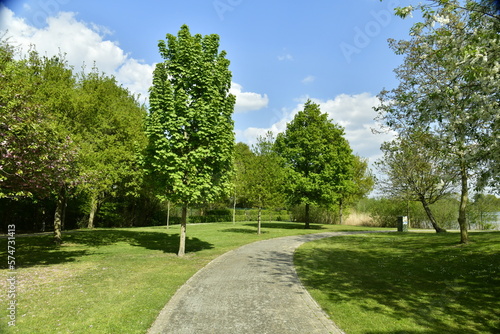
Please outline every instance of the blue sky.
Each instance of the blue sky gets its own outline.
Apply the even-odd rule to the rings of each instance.
[[[403,20],[393,15],[393,7],[411,4],[411,0],[363,0],[343,1],[321,0],[308,1],[298,0],[145,0],[141,1],[77,0],[6,0],[0,6],[0,30],[8,30],[10,41],[26,50],[29,44],[35,44],[39,53],[51,55],[64,52],[69,63],[79,69],[84,61],[88,68],[95,62],[100,70],[113,75],[133,92],[147,96],[153,65],[161,60],[156,43],[168,33],[176,34],[182,24],[187,24],[193,34],[219,34],[222,49],[227,51],[233,78],[232,92],[238,97],[234,116],[237,141],[253,144],[257,136],[271,130],[276,133],[282,131],[308,98],[320,104],[322,111],[327,112],[333,121],[345,127],[346,135],[355,153],[373,162],[380,157],[380,144],[391,136],[372,134],[371,128],[375,127],[373,106],[377,103],[376,95],[384,88],[391,88],[398,84],[392,71],[403,60],[388,48],[387,38],[408,38],[408,32],[414,20]]]

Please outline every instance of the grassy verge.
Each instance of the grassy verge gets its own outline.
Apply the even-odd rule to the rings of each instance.
[[[263,235],[256,235],[256,222],[239,222],[234,225],[230,223],[201,224],[188,226],[187,255],[178,259],[179,226],[173,226],[168,230],[164,227],[83,230],[64,234],[64,244],[59,247],[52,245],[52,236],[16,237],[17,294],[16,327],[8,327],[7,308],[7,283],[4,278],[8,275],[7,264],[7,239],[0,239],[0,278],[0,333],[145,333],[165,304],[182,284],[197,271],[214,258],[232,249],[254,241],[291,235],[340,230],[355,230],[360,228],[345,226],[323,226],[313,225],[311,230],[304,230],[302,224],[276,222],[262,224]]]
[[[304,244],[296,251],[295,261],[299,275],[311,294],[338,325],[349,334],[364,333],[436,333],[500,333],[500,232],[470,233],[471,243],[467,245],[457,245],[458,235],[454,233],[438,234],[401,233],[360,235],[329,238]]]

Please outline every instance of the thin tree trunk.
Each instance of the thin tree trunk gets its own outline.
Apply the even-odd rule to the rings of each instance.
[[[169,224],[170,208],[170,201],[168,201],[167,204],[167,214],[166,221],[167,229],[169,229]]]
[[[309,217],[310,205],[308,202],[305,206],[305,229],[309,229],[310,227]]]
[[[410,211],[409,204],[409,200],[407,200],[407,212],[408,228],[412,227],[411,226],[410,219]]]
[[[341,226],[343,223],[343,202],[342,198],[340,199],[339,200],[339,220]]]
[[[186,232],[187,218],[187,205],[185,204],[182,208],[181,221],[181,225],[180,242],[179,247],[178,256],[181,257],[185,255]]]
[[[257,234],[260,235],[261,233],[261,208],[259,205],[258,212],[258,229]]]
[[[466,214],[466,209],[468,202],[468,177],[466,167],[462,156],[461,169],[461,192],[459,212],[458,222],[460,227],[461,240],[460,243],[464,244],[468,242],[468,234]]]
[[[438,225],[435,219],[429,206],[429,205],[424,197],[421,197],[420,200],[429,219],[433,227],[436,231],[438,233],[446,232],[446,230],[438,226]]]
[[[236,211],[236,195],[235,193],[233,204],[233,226],[235,223],[235,215],[236,217],[235,211],[236,213],[235,209]]]
[[[90,229],[94,229],[94,225],[95,217],[97,213],[99,208],[99,204],[98,195],[92,195],[91,200],[91,207],[89,215],[88,226],[86,226]]]
[[[58,194],[57,199],[57,204],[55,213],[54,218],[54,242],[58,245],[62,244],[61,224],[62,212],[63,214],[64,197],[63,188],[61,187]]]
[[[63,192],[63,205],[61,217],[61,230],[65,230],[65,225],[66,213],[67,209],[68,197],[66,191],[67,191],[65,186],[62,190]]]

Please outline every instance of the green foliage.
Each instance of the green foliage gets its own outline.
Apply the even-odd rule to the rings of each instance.
[[[293,205],[302,204],[308,204],[322,206],[330,206],[338,200],[344,192],[353,186],[353,155],[348,143],[344,137],[344,130],[338,125],[329,120],[327,114],[322,114],[318,105],[309,100],[304,107],[287,126],[286,131],[278,135],[275,148],[284,161],[286,169],[285,192],[288,202]]]
[[[247,175],[249,174],[251,162],[254,160],[255,155],[247,144],[239,142],[235,145],[234,160],[234,170],[232,183],[233,185],[233,198],[234,204],[239,204],[240,207],[250,207],[251,205],[247,197],[246,190],[246,186],[248,183],[248,179]]]
[[[1,139],[0,146],[0,197],[45,197],[49,196],[62,185],[70,181],[74,174],[73,169],[76,155],[75,146],[72,139],[67,132],[58,127],[56,116],[51,111],[51,106],[39,97],[46,89],[44,78],[38,72],[33,62],[40,59],[32,52],[29,60],[15,60],[12,48],[4,42],[0,40],[0,135]]]
[[[368,198],[360,200],[357,204],[356,210],[360,212],[367,213],[371,216],[377,225],[381,227],[397,227],[397,216],[404,216],[408,215],[408,205],[414,206],[414,203],[409,203],[405,201],[397,200],[386,198]],[[413,214],[410,214],[411,218],[413,218]]]
[[[316,207],[311,207],[309,214],[309,221],[314,224],[340,224],[339,213],[337,210],[332,210],[332,208]],[[303,205],[292,206],[290,218],[294,221],[299,222],[306,222],[305,210],[305,206]]]
[[[65,189],[70,190],[69,195],[101,204],[104,198],[123,194],[138,195],[143,171],[139,167],[138,153],[146,146],[144,127],[145,110],[126,89],[118,85],[114,78],[99,74],[95,67],[90,74],[75,74],[62,56],[49,58],[40,56],[32,49],[27,57],[15,61],[12,49],[6,42],[2,42],[0,48],[0,133],[2,137],[0,144],[0,197],[5,196],[13,197],[30,196],[35,204],[43,197],[57,198],[59,204],[56,211],[62,220],[68,197]],[[76,226],[74,221],[67,226]],[[71,216],[75,221],[82,219]],[[90,209],[79,214],[89,213]],[[80,192],[73,192],[76,187]]]
[[[162,197],[177,203],[198,203],[211,202],[228,192],[233,159],[234,139],[232,115],[235,101],[235,96],[229,94],[231,75],[225,51],[218,53],[219,37],[215,34],[204,36],[190,34],[188,26],[183,25],[177,36],[167,34],[167,42],[161,40],[158,46],[164,62],[158,63],[154,72],[153,85],[150,91],[150,112],[147,124],[149,143],[147,158],[147,168],[156,181]]]
[[[247,166],[246,173],[245,191],[246,197],[254,206],[259,208],[266,207],[278,207],[283,205],[283,201],[281,189],[284,174],[280,157],[273,151],[273,147],[275,140],[272,133],[268,132],[265,137],[259,137],[257,143],[253,148],[253,155]]]
[[[468,219],[471,224],[475,224],[479,228],[488,229],[493,227],[492,223],[497,222],[498,216],[499,211],[500,213],[500,199],[495,196],[491,194],[485,194],[477,193],[473,198],[473,200],[470,204],[468,212]]]
[[[497,190],[498,185],[500,146],[498,138],[500,132],[498,118],[500,83],[500,66],[498,66],[498,56],[500,49],[500,40],[498,36],[499,19],[492,13],[493,7],[472,1],[444,0],[418,5],[424,21],[415,24],[411,31],[411,39],[407,41],[390,41],[395,53],[405,55],[404,63],[395,70],[400,83],[396,89],[380,92],[379,119],[392,129],[400,133],[409,132],[416,128],[423,130],[438,140],[433,150],[441,151],[460,173],[461,196],[459,210],[459,219],[462,243],[467,243],[467,232],[466,211],[470,186],[474,183],[479,189],[490,183]],[[397,12],[401,16],[407,16],[414,8],[408,7]],[[474,174],[481,177],[473,178]]]

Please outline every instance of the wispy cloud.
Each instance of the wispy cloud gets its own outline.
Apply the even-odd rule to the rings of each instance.
[[[280,55],[277,57],[279,61],[293,61],[293,59],[294,59],[292,55],[288,53],[285,54],[281,55]]]
[[[313,82],[317,79],[315,78],[317,77],[310,75],[306,77],[302,80],[303,85],[304,84],[308,84]]]

